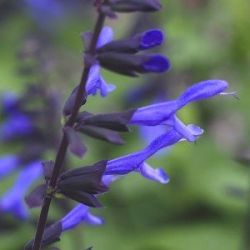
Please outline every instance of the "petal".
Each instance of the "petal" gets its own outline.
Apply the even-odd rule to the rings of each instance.
[[[183,94],[179,96],[178,100],[180,101],[180,105],[181,107],[187,104],[187,103],[209,98],[224,92],[228,87],[228,83],[226,81],[220,80],[207,80],[198,83],[188,88]]]
[[[161,124],[164,121],[168,119],[171,115],[177,111],[179,107],[177,101],[169,101],[167,102],[159,103],[143,107],[137,109],[133,115],[130,121],[130,124],[136,125],[153,126]]]
[[[146,178],[163,184],[167,184],[169,181],[170,180],[168,175],[167,174],[164,169],[160,168],[155,169],[150,166],[150,165],[145,162],[140,165],[139,169],[138,169],[142,176]]]
[[[150,59],[148,60],[145,62],[144,62],[142,66],[145,71],[147,72],[162,73],[169,70],[171,66],[169,59],[164,56],[160,55],[154,55],[148,58]]]
[[[116,86],[115,85],[106,83],[106,82],[101,76],[100,78],[100,93],[102,97],[106,97],[109,93],[114,91],[116,88]]]
[[[66,216],[61,219],[62,226],[62,230],[65,231],[71,229],[75,227],[82,222],[86,215],[89,209],[90,208],[82,204],[79,205],[75,206]]]
[[[97,64],[96,64],[91,67],[91,68],[88,81],[87,80],[86,91],[88,95],[96,95],[99,90],[102,97],[106,97],[108,94],[109,93],[115,90],[116,86],[111,84],[106,83],[106,82],[100,73],[101,69],[99,65]]]
[[[97,44],[97,48],[99,48],[103,46],[113,40],[114,34],[113,29],[111,27],[107,26],[104,26],[102,30],[99,37]]]
[[[141,50],[152,48],[156,46],[161,45],[164,40],[164,34],[161,30],[157,29],[150,29],[152,30],[148,30],[141,34],[140,47]]]
[[[85,222],[91,225],[102,225],[104,222],[104,220],[100,217],[94,215],[89,212],[88,211],[84,220]]]
[[[158,137],[148,146],[142,150],[135,153],[129,154],[125,156],[108,161],[107,166],[105,171],[105,175],[123,175],[135,170],[140,167],[141,164],[146,160],[163,148],[168,147],[173,145],[182,139],[182,136],[177,132],[173,129],[170,130],[170,131]]]
[[[201,130],[201,128],[198,132],[198,127],[186,126],[178,117],[174,115],[173,118],[173,126],[176,131],[184,138],[190,142],[194,142],[197,138],[197,132],[199,137]]]

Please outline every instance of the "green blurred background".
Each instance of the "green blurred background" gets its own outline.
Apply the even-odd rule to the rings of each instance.
[[[229,97],[220,97],[190,105],[180,112],[180,116],[185,122],[198,124],[206,130],[205,135],[200,138],[196,144],[180,143],[167,152],[156,156],[149,161],[155,167],[163,166],[172,178],[168,185],[162,185],[148,181],[135,174],[127,176],[113,184],[111,191],[101,197],[105,208],[93,212],[104,217],[107,223],[100,227],[81,226],[77,229],[64,234],[58,246],[63,250],[84,249],[93,245],[95,250],[202,250],[224,250],[247,249],[246,242],[247,205],[247,193],[250,188],[249,168],[234,160],[239,155],[249,151],[250,113],[249,109],[250,79],[250,33],[249,0],[191,0],[169,1],[162,0],[164,10],[155,14],[123,14],[117,19],[106,22],[114,28],[117,37],[124,37],[139,25],[139,30],[148,28],[160,27],[167,33],[167,39],[162,52],[168,55],[172,63],[172,70],[163,76],[168,97],[173,98],[188,86],[198,81],[213,78],[226,79],[230,84],[230,90],[238,92],[239,100]],[[83,45],[79,35],[82,31],[92,30],[95,14],[89,1],[80,1],[76,16],[72,7],[66,17],[51,20],[43,13],[43,20],[38,20],[24,2],[0,0],[0,92],[10,90],[22,93],[27,83],[47,84],[57,91],[64,99],[78,82],[81,74]],[[86,110],[93,112],[105,112],[122,110],[124,106],[124,96],[128,90],[147,81],[148,76],[136,79],[121,76],[104,71],[105,77],[109,82],[117,85],[117,90],[104,99],[98,96],[89,98]],[[104,158],[109,159],[132,152],[143,147],[145,143],[134,128],[132,132],[124,137],[127,143],[123,146],[114,146],[86,138],[85,142],[89,147],[87,157],[81,160],[72,157],[72,166],[78,166],[95,162]],[[0,240],[0,249],[7,250],[22,249],[22,245],[34,235],[34,224],[20,222],[8,215],[1,214],[17,225],[12,229],[1,229]],[[18,55],[27,45],[30,37],[36,37],[41,43],[40,59],[43,63],[37,74],[19,74],[24,62]],[[51,220],[60,218],[64,215],[53,206],[50,215]],[[1,185],[1,194],[10,183],[5,180]],[[24,64],[41,64],[35,58]],[[35,219],[40,210],[36,209],[32,212]],[[7,150],[1,144],[1,153]],[[145,99],[144,104],[152,101]]]

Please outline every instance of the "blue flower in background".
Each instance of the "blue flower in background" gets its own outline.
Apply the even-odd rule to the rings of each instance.
[[[4,212],[8,212],[21,219],[26,219],[28,216],[28,211],[24,201],[24,197],[26,193],[29,189],[32,184],[40,177],[42,176],[42,165],[40,161],[36,161],[27,165],[20,173],[17,178],[14,184],[3,196],[0,200],[0,211]]]
[[[19,166],[20,162],[20,158],[16,155],[6,155],[0,158],[0,179],[1,179],[12,172]]]
[[[23,114],[19,113],[14,113],[16,114],[13,114],[9,117],[1,124],[0,125],[0,140],[4,140],[3,141],[15,139],[17,137],[24,136],[32,133],[33,131],[33,125],[29,117]]]
[[[78,204],[80,205],[75,206],[67,215],[60,220],[60,221],[62,225],[62,231],[66,231],[72,229],[76,227],[80,224],[85,223],[92,225],[99,225],[103,224],[103,219],[94,215],[90,213],[90,209],[89,207],[82,204]]]

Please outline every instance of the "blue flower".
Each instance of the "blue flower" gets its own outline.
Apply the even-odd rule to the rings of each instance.
[[[3,122],[0,126],[0,140],[11,140],[16,138],[14,137],[18,137],[27,135],[33,132],[33,125],[31,121],[28,116],[19,113],[15,113],[17,114],[14,114]]]
[[[24,201],[24,197],[26,193],[30,187],[42,174],[42,166],[40,161],[36,161],[36,162],[31,163],[24,168],[20,173],[11,189],[7,191],[1,199],[0,202],[0,211],[4,212],[8,212],[21,219],[26,219],[28,216],[28,212]]]
[[[14,155],[6,155],[0,158],[0,179],[7,175],[17,168],[20,163],[20,160],[18,156]]]
[[[88,80],[86,86],[86,91],[88,95],[96,95],[99,90],[101,97],[106,97],[109,93],[114,91],[116,88],[116,86],[112,84],[108,84],[101,75],[101,69],[100,65],[97,63],[91,67],[89,74]],[[97,48],[98,48],[104,45],[112,40],[114,35],[111,27],[105,26],[102,30],[99,37],[97,44]],[[87,38],[91,40],[91,37]]]
[[[157,181],[161,183],[167,183],[169,180],[168,176],[163,169],[154,169],[144,162],[156,153],[163,148],[172,146],[184,138],[174,129],[170,129],[168,132],[158,137],[153,141],[147,147],[142,150],[135,153],[129,154],[125,156],[108,161],[105,173],[105,175],[124,175],[129,173],[133,171],[140,172],[142,176],[143,176],[154,181]]]
[[[200,100],[205,99],[221,94],[225,94],[224,92],[228,87],[228,83],[224,81],[220,80],[208,80],[196,84],[192,86],[185,91],[175,100],[155,104],[140,108],[138,108],[131,119],[130,124],[135,125],[149,126],[164,125],[168,126],[173,127],[189,141],[194,141],[196,137],[196,133],[200,134],[203,132],[199,128],[194,126],[190,127],[185,126],[177,117],[175,114],[176,112],[189,103]]]
[[[78,204],[80,205],[75,206],[67,215],[60,220],[60,221],[62,225],[62,231],[66,231],[74,228],[78,226],[79,224],[84,223],[90,224],[93,225],[99,225],[103,224],[103,219],[99,217],[95,216],[90,213],[90,209],[89,207],[82,204]]]

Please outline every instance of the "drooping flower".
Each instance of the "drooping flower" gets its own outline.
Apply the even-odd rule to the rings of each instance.
[[[160,136],[153,141],[145,148],[135,153],[132,153],[125,156],[121,157],[108,161],[105,173],[105,175],[124,175],[129,173],[133,171],[140,172],[142,176],[152,180],[157,181],[161,183],[167,183],[169,180],[168,176],[163,169],[154,169],[144,162],[156,153],[163,148],[171,146],[175,144],[184,138],[174,129],[170,129],[168,132]],[[192,125],[188,125],[188,128],[192,127]],[[199,137],[199,135],[196,136]]]
[[[26,193],[30,187],[42,174],[42,166],[40,161],[36,161],[27,165],[20,173],[16,180],[14,184],[3,196],[0,200],[0,212],[8,212],[21,219],[26,219],[28,215],[28,212],[24,201],[24,197]]]

